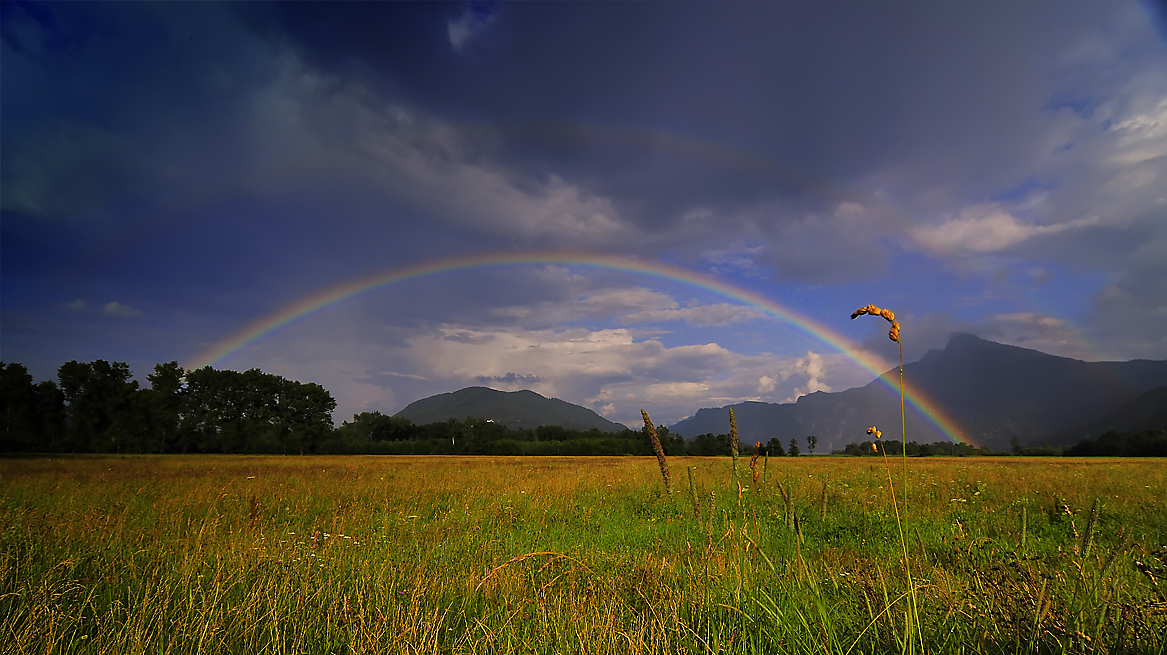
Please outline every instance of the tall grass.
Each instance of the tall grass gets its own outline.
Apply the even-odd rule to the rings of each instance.
[[[890,467],[888,470],[889,491],[893,503],[901,547],[905,575],[908,581],[909,590],[905,596],[908,606],[905,616],[903,652],[910,653],[923,648],[923,642],[919,614],[917,589],[912,578],[911,566],[906,540],[904,536],[900,511],[891,477]],[[900,338],[900,326],[891,310],[870,304],[857,310],[850,315],[852,320],[861,315],[881,316],[890,324],[889,339],[897,343],[899,358],[899,382],[901,413],[901,450],[903,467],[902,484],[904,512],[908,512],[908,495],[906,417],[904,390],[903,350]],[[867,430],[869,434],[874,434],[878,442],[880,433],[875,426]],[[881,449],[886,468],[886,452]]]
[[[936,459],[910,461],[917,499],[901,528],[922,544],[913,556],[914,584],[899,574],[900,543],[882,466],[851,458],[778,458],[771,482],[762,477],[739,497],[728,458],[674,458],[670,466],[685,466],[691,494],[663,494],[650,458],[186,457],[135,456],[0,460],[0,651],[16,653],[172,653],[219,652],[583,653],[883,653],[904,650],[903,621],[896,617],[914,587],[919,598],[921,644],[926,652],[1163,652],[1167,621],[1157,588],[1167,536],[1167,473],[1161,461]],[[1071,529],[1073,517],[1087,518],[1095,498],[1100,498],[1088,553]],[[785,524],[786,503],[766,487],[779,482],[787,490],[802,539]],[[1017,503],[1028,508],[1026,551],[1017,546]],[[829,486],[830,510],[825,517],[817,510],[823,482]]]

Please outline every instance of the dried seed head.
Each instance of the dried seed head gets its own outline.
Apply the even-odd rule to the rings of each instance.
[[[878,452],[878,448],[876,444],[874,443],[871,444],[872,448],[873,453],[874,452]]]
[[[861,315],[872,314],[879,315],[880,309],[874,305],[867,305],[856,310],[851,314],[851,318],[854,319]]]
[[[655,435],[655,427],[651,419],[646,411],[642,409],[642,417],[646,427],[649,432]]]
[[[665,487],[667,493],[672,494],[671,481],[663,449],[660,443],[658,435],[654,425],[646,411],[642,409],[642,417],[652,445],[660,470]]]
[[[891,328],[889,332],[889,337],[892,341],[899,342],[899,337],[900,325],[896,322],[894,312],[888,309],[882,309],[872,304],[856,309],[850,316],[854,319],[861,315],[867,315],[880,316],[892,324]]]
[[[738,433],[734,411],[731,407],[729,410],[730,432],[729,436],[734,468],[735,476],[738,468],[738,460],[740,443]]]

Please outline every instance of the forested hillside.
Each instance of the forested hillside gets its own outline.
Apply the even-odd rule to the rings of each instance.
[[[463,419],[469,416],[483,417],[515,429],[552,425],[577,430],[586,431],[594,428],[604,432],[622,432],[628,430],[627,426],[607,420],[590,409],[554,398],[548,398],[529,390],[508,392],[484,387],[469,387],[454,392],[435,395],[412,402],[394,416],[411,419],[416,424],[443,422],[451,418]]]

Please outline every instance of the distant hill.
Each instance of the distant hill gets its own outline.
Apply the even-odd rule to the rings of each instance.
[[[1008,450],[1012,437],[1031,445],[1076,443],[1075,435],[1153,389],[1167,385],[1167,361],[1085,362],[985,340],[970,334],[953,334],[943,350],[931,350],[919,361],[905,365],[905,381],[921,390],[963,430],[971,443],[997,450]],[[743,442],[799,438],[815,434],[823,451],[868,439],[865,429],[875,424],[888,438],[899,439],[898,369],[893,369],[866,386],[836,393],[815,392],[788,404],[750,402],[733,405],[740,436]],[[702,410],[669,428],[687,438],[710,432],[717,434],[728,432],[728,407]],[[907,417],[907,440],[923,443],[948,439],[938,428],[910,406]]]
[[[415,424],[422,424],[445,421],[451,418],[462,420],[470,416],[493,420],[512,429],[533,428],[543,425],[553,425],[576,430],[589,430],[593,428],[608,432],[618,432],[627,429],[624,425],[609,421],[589,409],[557,399],[550,399],[529,390],[506,392],[483,387],[469,387],[454,392],[436,395],[413,402],[394,416],[408,418]]]

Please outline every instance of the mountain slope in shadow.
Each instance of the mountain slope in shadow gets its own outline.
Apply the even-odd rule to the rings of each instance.
[[[589,409],[557,399],[550,399],[529,390],[506,392],[484,387],[469,387],[457,391],[428,397],[411,403],[394,416],[409,418],[415,424],[442,422],[452,418],[460,421],[470,416],[489,419],[502,424],[511,429],[535,428],[542,425],[555,426],[585,431],[594,428],[606,432],[619,432],[625,430],[626,426],[607,420]]]
[[[985,340],[970,334],[953,333],[944,349],[929,351],[922,359],[904,366],[904,378],[909,387],[921,390],[936,411],[909,405],[906,418],[908,440],[924,443],[950,439],[942,425],[955,425],[962,440],[996,450],[1008,449],[1014,437],[1026,444],[1075,444],[1074,434],[1148,391],[1167,384],[1167,361],[1085,362]],[[788,404],[750,402],[733,405],[741,439],[746,442],[798,438],[816,434],[823,449],[842,448],[847,442],[867,440],[866,428],[876,425],[888,440],[901,438],[898,367],[863,387],[836,393],[815,392]],[[689,438],[707,432],[728,433],[728,407],[705,409],[669,428]]]

